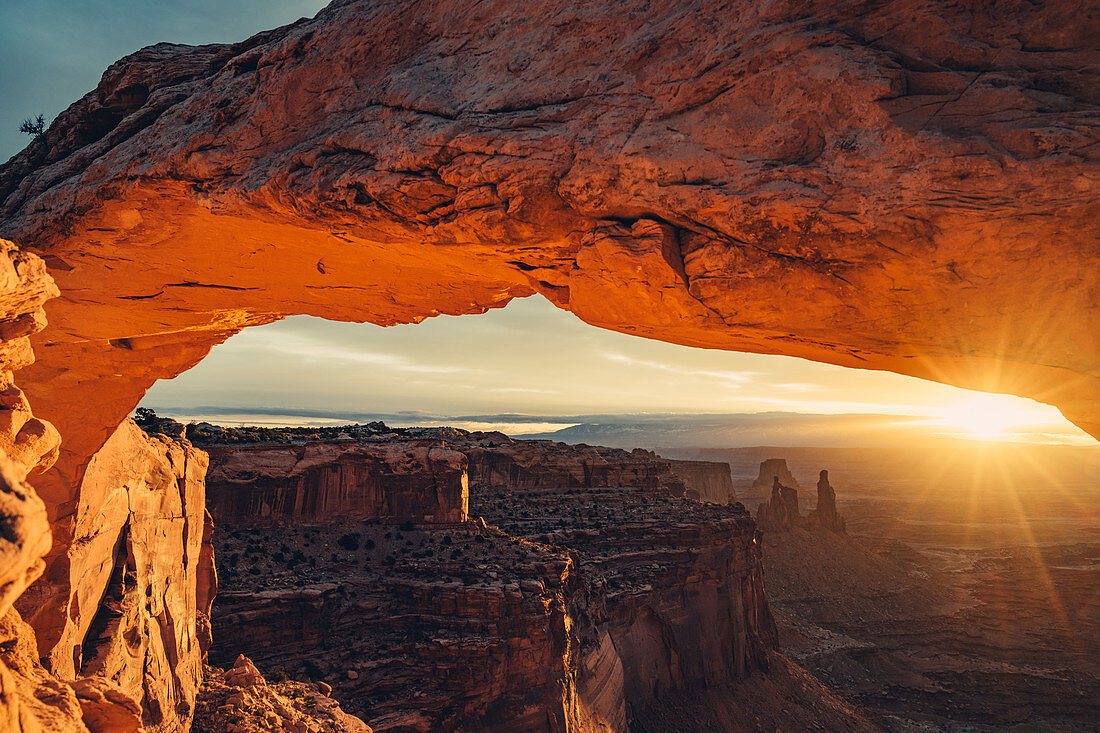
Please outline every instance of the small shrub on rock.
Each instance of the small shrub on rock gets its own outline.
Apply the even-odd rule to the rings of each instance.
[[[359,549],[361,536],[357,531],[353,533],[348,533],[343,535],[337,540],[337,544],[344,549],[350,552],[356,551]]]

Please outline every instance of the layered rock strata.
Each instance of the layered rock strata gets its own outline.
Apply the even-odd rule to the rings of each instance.
[[[80,539],[75,533],[86,467],[156,379],[178,375],[239,330],[297,313],[383,324],[414,322],[442,313],[476,313],[537,292],[596,326],[692,346],[786,354],[859,368],[884,369],[972,388],[1011,392],[1058,405],[1077,424],[1099,436],[1098,216],[1096,23],[1069,0],[976,7],[947,3],[586,2],[401,4],[338,0],[315,17],[233,44],[148,47],[109,67],[99,84],[0,170],[0,233],[43,255],[65,294],[49,306],[51,329],[35,338],[40,360],[20,377],[42,421],[15,428],[12,448],[46,439],[50,420],[66,438],[55,467],[36,479],[56,538],[34,619],[43,653],[75,674],[69,626],[84,627],[96,607],[73,607],[83,581],[67,555]],[[25,311],[14,332],[33,332],[37,317]],[[28,416],[13,391],[11,415]]]
[[[351,521],[343,514],[256,521],[241,514],[223,522],[216,553],[227,588],[215,605],[213,662],[225,662],[244,652],[265,669],[280,668],[332,684],[335,696],[378,731],[437,730],[537,731],[548,730],[628,730],[632,709],[665,692],[730,682],[764,665],[775,633],[763,591],[755,524],[740,505],[723,507],[687,500],[682,481],[654,454],[534,441],[514,441],[501,435],[450,431],[446,447],[468,456],[473,513],[483,520],[450,526]],[[210,448],[216,476],[219,462],[257,461],[258,452],[286,447],[225,447]],[[506,531],[484,525],[501,522]]]
[[[724,685],[766,665],[766,650],[775,645],[775,630],[765,598],[755,524],[741,505],[725,507],[697,503],[668,492],[614,486],[598,487],[586,492],[474,486],[472,510],[510,534],[551,546],[568,548],[577,559],[579,571],[592,588],[588,614],[599,635],[606,635],[622,666],[623,692],[628,711],[641,708],[669,691]]]
[[[680,494],[685,488],[683,479],[672,471],[671,462],[659,457],[653,452],[640,449],[632,451],[581,444],[574,445],[546,440],[514,440],[499,432],[488,433],[456,431],[449,439],[450,444],[469,457],[470,484],[482,487],[543,488],[587,488],[611,486],[657,488],[663,487]]]
[[[707,461],[687,460],[669,460],[673,472],[683,480],[689,498],[723,504],[734,502],[737,497],[733,482],[729,463]]]
[[[580,658],[578,624],[582,620],[586,591],[567,552],[521,541],[473,521],[444,528],[400,526],[335,518],[327,521],[229,524],[215,542],[226,587],[215,604],[212,664],[229,664],[240,653],[249,654],[264,671],[285,670],[292,678],[320,680],[332,686],[333,696],[377,731],[551,731],[596,730],[579,698],[577,682]]]
[[[330,519],[336,517],[443,523],[466,521],[468,513],[467,456],[436,441],[362,442],[348,440],[337,442],[311,442],[295,445],[209,446],[214,466],[207,479],[208,507],[218,521],[231,523],[260,518]]]

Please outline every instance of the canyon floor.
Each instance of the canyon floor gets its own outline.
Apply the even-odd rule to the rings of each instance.
[[[887,460],[881,452],[777,450],[774,455],[787,455],[795,476],[809,478],[812,468],[827,464],[839,482],[839,508],[847,520],[848,536],[799,530],[764,534],[765,583],[784,652],[824,683],[854,702],[889,731],[1095,731],[1100,715],[1100,491],[1095,462],[1070,455],[1051,461],[986,454],[978,457],[940,456],[934,470],[922,460]],[[728,452],[735,469],[747,474],[759,452]],[[813,505],[813,490],[800,492],[803,508]],[[743,498],[752,507],[757,501],[749,491]]]

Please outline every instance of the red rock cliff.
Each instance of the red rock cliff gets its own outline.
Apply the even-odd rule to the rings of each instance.
[[[412,528],[335,518],[307,522],[230,522],[217,543],[229,590],[220,594],[214,610],[215,643],[210,654],[213,663],[228,663],[242,652],[252,656],[262,668],[325,681],[345,707],[368,722],[375,731],[492,731],[496,733],[587,731],[595,714],[578,693],[580,642],[577,629],[587,590],[566,552],[524,542],[473,522],[447,526],[422,524]]]
[[[511,534],[541,543],[570,548],[578,559],[579,572],[591,588],[585,618],[614,649],[621,667],[623,695],[629,708],[637,709],[672,691],[725,685],[766,665],[766,650],[775,644],[775,629],[765,596],[756,526],[742,506],[724,507],[702,504],[659,490],[607,486],[584,491],[473,486],[471,509]]]
[[[1011,392],[1058,405],[1075,423],[1100,436],[1100,369],[1098,211],[1097,20],[1076,2],[1007,0],[979,6],[946,2],[586,2],[385,3],[337,0],[315,17],[232,44],[191,47],[160,43],[111,65],[99,85],[58,117],[44,134],[0,169],[0,233],[43,255],[64,294],[48,306],[51,328],[34,338],[40,361],[20,377],[38,413],[65,437],[56,466],[36,480],[55,532],[46,580],[56,590],[36,624],[53,631],[74,622],[65,618],[72,527],[86,466],[156,379],[177,375],[240,329],[296,313],[383,324],[414,322],[442,313],[476,313],[537,292],[593,325],[692,346],[786,354],[853,367],[890,370],[967,387]]]
[[[732,482],[732,476],[729,463],[707,461],[685,460],[669,460],[672,471],[683,480],[689,497],[716,503],[731,503],[736,500],[736,492]]]
[[[425,522],[462,522],[468,518],[467,457],[437,441],[411,441],[396,443],[344,442],[311,442],[301,445],[209,446],[214,466],[207,479],[208,507],[218,521],[232,522],[265,518],[327,519],[338,517]]]
[[[672,472],[670,462],[649,451],[637,449],[631,452],[620,449],[585,445],[573,445],[546,440],[515,440],[501,433],[474,432],[455,434],[451,444],[469,457],[470,483],[483,487],[530,488],[587,488],[611,486],[626,486],[644,488],[666,487],[678,493],[684,490],[684,481]]]
[[[40,650],[54,672],[65,678],[97,674],[114,680],[141,704],[143,721],[150,732],[187,730],[202,676],[203,639],[209,640],[209,606],[216,580],[204,533],[208,535],[209,517],[205,508],[204,478],[207,466],[207,455],[176,436],[148,435],[127,419],[93,459],[83,477],[79,502],[73,518],[74,544],[66,554],[67,574],[45,576],[18,603],[36,632]],[[49,623],[60,615],[67,623],[59,627]],[[53,611],[56,604],[63,606],[61,615]]]

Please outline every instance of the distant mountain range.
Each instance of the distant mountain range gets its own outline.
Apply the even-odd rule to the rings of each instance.
[[[815,414],[784,412],[737,414],[611,414],[565,415],[492,414],[440,416],[421,412],[377,413],[307,409],[208,406],[190,407],[152,407],[160,414],[187,421],[203,420],[228,424],[286,425],[364,423],[380,420],[395,427],[447,425],[472,430],[498,430],[509,435],[626,448],[734,448],[758,446],[851,447],[884,447],[933,445],[947,439],[966,437],[925,417],[883,414]],[[1034,441],[1033,434],[1023,432],[1010,436],[1022,441]]]
[[[556,431],[526,436],[548,438],[570,443],[582,442],[616,447],[657,446],[669,448],[734,448],[764,445],[830,447],[896,445],[899,440],[933,439],[936,427],[928,425],[927,418],[877,414],[811,414],[780,412],[713,415],[653,415],[583,416],[577,424]]]

